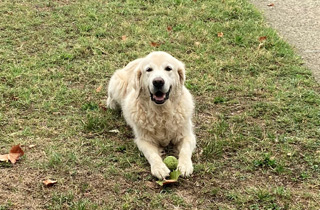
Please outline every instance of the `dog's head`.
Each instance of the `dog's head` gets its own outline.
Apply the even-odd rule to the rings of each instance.
[[[140,93],[138,94],[142,94],[150,96],[150,100],[152,100],[155,104],[160,105],[164,104],[170,97],[172,95],[180,90],[184,84],[185,78],[185,68],[183,63],[175,58],[169,54],[165,52],[158,51],[151,53],[141,60],[136,71],[135,80],[135,88],[139,89]]]

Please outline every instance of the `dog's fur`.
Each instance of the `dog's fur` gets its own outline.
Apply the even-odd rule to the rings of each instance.
[[[135,142],[144,155],[147,159],[151,166],[151,173],[159,179],[163,179],[169,175],[170,171],[163,162],[161,156],[162,148],[168,146],[170,143],[176,146],[179,154],[178,167],[183,176],[189,176],[193,171],[193,167],[191,159],[192,153],[196,145],[196,140],[191,119],[194,111],[194,103],[191,95],[184,85],[185,77],[185,68],[183,63],[167,53],[158,51],[151,53],[145,57],[137,59],[129,63],[125,68],[117,70],[109,80],[107,106],[112,109],[121,108],[124,116],[127,122],[133,129],[135,136]]]

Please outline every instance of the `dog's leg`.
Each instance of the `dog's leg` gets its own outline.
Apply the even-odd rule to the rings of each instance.
[[[179,156],[178,166],[178,170],[180,170],[181,174],[185,177],[191,175],[193,171],[193,167],[191,157],[192,157],[192,153],[195,148],[196,142],[195,137],[193,133],[188,134],[190,135],[184,137],[181,142],[178,146]]]
[[[124,93],[127,85],[127,83],[119,77],[121,70],[119,71],[120,70],[116,71],[109,81],[108,90],[107,107],[111,109],[116,109],[120,108],[121,102],[121,100],[125,97]]]
[[[110,93],[109,94],[109,95],[107,99],[107,107],[111,109],[118,109],[119,105],[118,107],[117,101],[116,103],[115,101],[112,97]]]
[[[159,179],[163,179],[168,176],[169,176],[170,171],[166,165],[163,162],[160,155],[160,148],[157,146],[153,144],[143,140],[138,139],[135,141],[139,149],[144,155],[148,161],[151,167],[151,174]]]

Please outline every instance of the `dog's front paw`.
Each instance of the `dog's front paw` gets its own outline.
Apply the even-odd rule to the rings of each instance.
[[[170,172],[170,171],[166,165],[162,162],[161,163],[155,164],[151,166],[151,171],[152,175],[158,178],[159,179],[165,179],[165,177],[169,176]]]
[[[193,167],[192,162],[191,160],[180,160],[179,158],[179,162],[177,167],[183,177],[186,177],[191,175],[193,171]]]

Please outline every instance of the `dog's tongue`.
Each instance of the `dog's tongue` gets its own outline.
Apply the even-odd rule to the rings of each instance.
[[[153,95],[153,98],[158,101],[161,101],[165,99],[165,94],[161,92],[157,92],[157,93]]]

